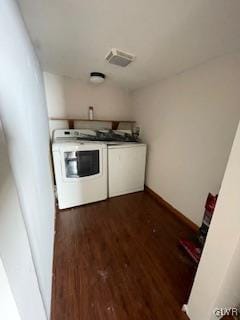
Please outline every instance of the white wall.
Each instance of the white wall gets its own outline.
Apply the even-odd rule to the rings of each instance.
[[[188,304],[188,314],[191,320],[210,320],[218,318],[212,313],[216,308],[235,307],[239,306],[240,300],[239,269],[240,271],[240,258],[239,254],[240,250],[240,199],[239,195],[240,185],[240,126],[239,126],[232,149],[224,176],[219,196],[205,246],[196,276]]]
[[[109,83],[108,79],[102,85],[94,85],[76,80],[67,77],[63,77],[44,72],[44,76],[47,100],[49,117],[67,117],[88,118],[88,106],[94,106],[94,114],[97,119],[105,119],[110,120],[114,119],[119,120],[128,120],[131,115],[130,102],[128,91]]]
[[[8,280],[7,276],[2,263],[1,258],[0,261],[0,314],[2,319],[7,320],[20,320],[20,318],[11,289]]]
[[[95,85],[66,77],[58,76],[50,73],[44,72],[44,79],[46,92],[48,111],[49,117],[72,118],[79,118],[88,119],[88,109],[90,105],[94,107],[94,119],[113,120],[132,120],[132,114],[130,106],[130,97],[128,91],[114,85],[107,79],[102,85]],[[65,122],[55,122],[54,127],[62,127],[67,125]],[[100,125],[107,128],[109,124],[105,123]],[[88,122],[86,126],[90,126]],[[95,127],[98,124],[94,123]],[[53,125],[51,121],[50,125]]]
[[[0,123],[0,209],[0,258],[5,268],[9,284],[17,306],[19,315],[24,320],[30,320],[34,319],[39,320],[46,320],[46,316],[41,296],[40,294],[38,282],[32,258],[31,251],[25,226],[18,197],[17,190],[8,157],[8,152],[1,125]],[[4,294],[4,288],[0,286],[0,291],[3,296]],[[0,309],[0,318],[6,320],[3,316]],[[8,295],[6,291],[4,295]],[[2,302],[0,298],[0,306]]]
[[[239,279],[240,261],[240,240],[239,238],[236,248],[225,277],[221,289],[221,291],[215,304],[218,308],[221,307],[226,307],[230,308],[239,307],[240,305],[240,283]]]
[[[146,184],[195,223],[199,225],[201,221],[205,202],[208,192],[217,193],[219,190],[230,149],[240,115],[240,92],[239,88],[240,78],[240,53],[213,60],[176,76],[141,90],[133,92],[133,116],[140,126],[142,132],[141,137],[148,143],[149,149]]]
[[[50,313],[52,268],[54,229],[54,219],[55,207],[49,160],[49,147],[48,120],[42,75],[37,58],[34,52],[16,3],[12,0],[1,1],[0,21],[0,115],[5,133],[9,156],[21,208],[31,248],[34,264],[36,269],[42,296],[48,314]]]

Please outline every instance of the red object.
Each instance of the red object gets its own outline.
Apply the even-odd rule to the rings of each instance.
[[[208,195],[208,197],[205,205],[205,209],[210,213],[213,214],[213,210],[214,211],[217,200],[218,195],[213,196],[210,192]]]
[[[209,192],[205,205],[205,211],[201,227],[200,227],[197,235],[195,241],[194,241],[183,239],[179,240],[180,244],[192,259],[197,263],[199,262],[204,244],[207,236],[208,231],[212,217],[216,204],[218,195],[213,195]]]
[[[202,251],[198,246],[191,241],[183,239],[179,241],[181,245],[186,251],[195,262],[198,263],[200,259]]]

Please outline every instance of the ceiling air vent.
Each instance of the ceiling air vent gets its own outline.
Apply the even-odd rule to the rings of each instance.
[[[133,61],[134,61],[135,57],[135,56],[129,53],[124,52],[114,48],[109,52],[105,58],[109,63],[113,64],[118,66],[125,67]]]

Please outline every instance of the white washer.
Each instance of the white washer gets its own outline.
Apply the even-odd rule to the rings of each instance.
[[[113,143],[108,144],[108,179],[109,197],[112,197],[125,194],[144,190],[145,175],[146,157],[146,144],[138,143]]]
[[[72,207],[98,201],[103,200],[107,198],[107,146],[105,143],[95,142],[84,142],[77,140],[78,130],[56,130],[54,134],[54,138],[52,146],[54,168],[58,198],[58,205],[60,209]]]

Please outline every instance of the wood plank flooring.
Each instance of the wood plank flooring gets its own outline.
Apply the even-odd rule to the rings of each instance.
[[[192,231],[153,199],[144,192],[109,199],[105,201],[63,211],[57,214],[54,267],[54,275],[52,309],[52,320],[167,320],[187,319],[181,311],[182,304],[187,302],[195,271],[195,266],[185,255],[178,246],[178,237],[191,235]]]

